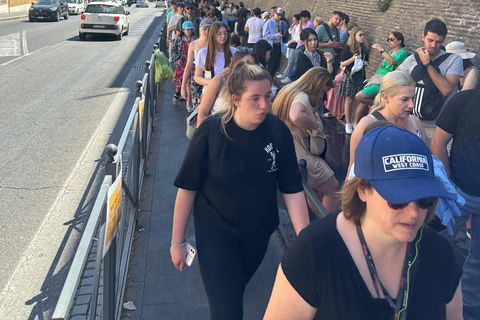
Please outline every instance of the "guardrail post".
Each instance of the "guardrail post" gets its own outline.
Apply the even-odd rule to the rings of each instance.
[[[135,92],[135,96],[136,98],[140,98],[141,100],[142,96],[142,87],[143,85],[142,81],[139,80],[135,82],[136,91]]]
[[[104,271],[103,278],[104,282],[103,287],[103,320],[114,320],[116,307],[115,304],[116,288],[115,284],[116,276],[116,241],[114,238],[104,258]],[[119,164],[115,156],[116,156],[118,150],[117,146],[113,144],[108,144],[105,148],[104,152],[107,156],[107,161],[105,165],[105,175],[112,175],[112,183],[117,178]],[[101,241],[105,241],[102,238]]]

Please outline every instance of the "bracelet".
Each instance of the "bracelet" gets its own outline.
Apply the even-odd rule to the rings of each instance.
[[[319,122],[317,122],[319,126],[318,129],[312,131],[312,135],[317,135],[319,133],[320,129],[320,127],[321,127]]]
[[[428,67],[432,65],[431,62],[426,63],[428,64],[424,64],[424,67],[428,69]]]
[[[186,242],[186,240],[182,240],[184,241],[180,243],[176,243],[172,240],[174,239],[171,240],[171,245],[179,247],[182,246],[184,246]]]
[[[381,49],[380,52],[382,55],[385,51],[385,49]]]

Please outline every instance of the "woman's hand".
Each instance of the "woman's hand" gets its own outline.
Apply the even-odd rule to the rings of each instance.
[[[187,97],[187,92],[186,87],[182,85],[181,88],[181,97],[186,100],[188,99],[186,99]]]
[[[327,63],[332,63],[330,62],[334,63],[333,62],[334,57],[332,53],[328,52],[325,52],[324,55],[325,59],[326,57]]]
[[[378,44],[376,43],[371,46],[371,47],[378,50],[379,51],[381,51],[383,48]]]
[[[219,73],[225,77],[229,69],[229,67],[227,67],[223,69],[223,70]]]
[[[170,252],[172,261],[176,269],[180,270],[178,271],[183,271],[183,269],[186,263],[186,245],[178,246],[171,245]]]

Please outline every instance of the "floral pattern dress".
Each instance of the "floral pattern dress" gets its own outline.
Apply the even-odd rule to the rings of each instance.
[[[183,36],[182,38],[178,38],[174,40],[172,52],[172,57],[175,64],[174,76],[172,82],[175,82],[175,92],[180,92],[183,78],[183,74],[185,69],[187,59],[188,49],[191,40],[187,40]]]

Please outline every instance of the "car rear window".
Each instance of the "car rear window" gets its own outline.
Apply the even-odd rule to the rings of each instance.
[[[115,14],[119,14],[121,13],[118,6],[114,6],[102,4],[89,4],[87,7],[85,12],[90,13],[102,13]]]

